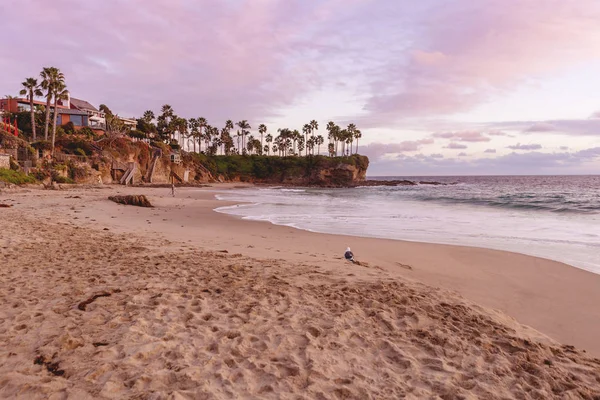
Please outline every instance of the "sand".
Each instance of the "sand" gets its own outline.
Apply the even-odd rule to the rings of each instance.
[[[167,189],[106,187],[57,191],[19,190],[0,193],[0,202],[14,205],[0,210],[0,398],[168,398],[179,399],[262,398],[305,399],[372,398],[593,398],[600,395],[600,361],[592,357],[599,355],[598,276],[558,263],[499,251],[316,234],[262,223],[244,221],[211,211],[218,205],[211,188],[178,190],[174,199]],[[157,207],[150,210],[108,202],[108,195],[144,193]],[[340,258],[349,241],[362,265],[351,265]]]

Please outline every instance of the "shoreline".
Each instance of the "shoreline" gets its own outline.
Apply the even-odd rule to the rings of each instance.
[[[179,189],[173,199],[168,188],[149,188],[105,187],[93,189],[73,189],[66,191],[39,191],[38,198],[48,198],[54,207],[53,213],[60,213],[63,219],[82,227],[88,225],[86,219],[113,232],[125,234],[139,234],[196,244],[207,250],[214,251],[226,250],[252,257],[281,259],[302,265],[309,263],[342,275],[347,265],[342,260],[343,250],[349,245],[354,249],[356,258],[372,267],[366,268],[361,278],[371,279],[371,272],[381,270],[393,277],[410,280],[453,291],[475,303],[501,311],[563,343],[572,344],[600,357],[600,324],[593,322],[600,320],[600,275],[554,261],[505,251],[473,247],[316,233],[261,221],[253,221],[214,211],[215,208],[240,203],[217,200],[214,193],[224,189],[247,186],[236,183],[201,188]],[[145,193],[157,207],[153,209],[119,206],[104,199],[110,194]],[[79,200],[52,201],[52,197],[59,197],[65,193],[76,193],[90,202],[88,207]],[[29,203],[30,210],[43,214],[37,200]]]
[[[407,243],[425,244],[469,248],[485,250],[490,250],[508,253],[523,256],[532,257],[547,261],[561,264],[566,267],[584,271],[596,275],[600,276],[600,272],[595,272],[585,267],[580,267],[558,260],[546,257],[515,251],[498,248],[466,244],[448,243],[432,241],[403,239],[398,239],[380,236],[367,236],[337,233],[323,232],[300,227],[292,225],[280,224],[267,220],[255,219],[251,217],[242,216],[220,211],[218,209],[228,209],[236,207],[238,205],[244,205],[251,206],[261,204],[250,202],[246,203],[242,202],[218,199],[219,201],[233,203],[233,204],[215,208],[213,211],[244,221],[262,222],[276,226],[287,227],[311,233],[327,235],[341,236],[345,236],[353,238],[359,238],[379,240],[389,240]]]

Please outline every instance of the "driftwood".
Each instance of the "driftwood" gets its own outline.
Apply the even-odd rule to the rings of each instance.
[[[114,202],[121,204],[137,206],[142,207],[153,207],[153,206],[146,197],[145,195],[124,195],[122,196],[110,196],[108,199]]]
[[[78,309],[82,311],[86,311],[86,307],[93,302],[98,298],[103,297],[107,297],[111,296],[111,293],[106,292],[102,292],[97,294],[96,294],[82,302],[78,304]]]
[[[0,208],[9,208],[13,206],[9,204],[6,204],[0,203]]]

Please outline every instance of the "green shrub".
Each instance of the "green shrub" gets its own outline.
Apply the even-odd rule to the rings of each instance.
[[[28,176],[22,172],[8,169],[0,169],[0,181],[8,182],[9,183],[18,185],[30,183],[36,183],[36,179],[32,176]]]
[[[71,178],[62,176],[57,174],[53,174],[53,181],[54,181],[60,184],[71,184],[75,183]]]
[[[68,134],[75,134],[75,124],[74,126],[73,122],[70,121],[61,126],[65,133]]]
[[[89,127],[84,127],[80,129],[78,133],[89,138],[91,138],[95,136],[95,132]]]

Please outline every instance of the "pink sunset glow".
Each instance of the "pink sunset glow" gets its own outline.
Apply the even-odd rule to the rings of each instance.
[[[324,127],[329,120],[356,122],[363,132],[364,153],[374,156],[373,173],[429,173],[433,166],[451,159],[461,173],[482,173],[481,164],[509,157],[512,162],[528,155],[539,160],[562,154],[574,161],[560,165],[523,163],[523,173],[600,173],[600,160],[592,150],[600,146],[600,119],[588,117],[600,111],[600,3],[595,0],[541,0],[427,1],[324,0],[311,2],[296,0],[161,1],[157,0],[107,0],[100,2],[24,0],[7,0],[0,4],[4,24],[0,63],[1,95],[15,95],[24,78],[37,75],[43,66],[57,66],[65,73],[70,92],[95,104],[105,103],[122,115],[139,116],[147,109],[157,110],[167,102],[183,117],[204,117],[216,123],[228,119],[248,119],[254,129],[261,123],[298,128],[314,118]],[[468,147],[468,153],[458,158],[456,149]],[[408,165],[405,157],[423,156]]]

